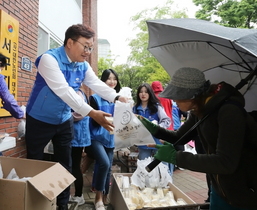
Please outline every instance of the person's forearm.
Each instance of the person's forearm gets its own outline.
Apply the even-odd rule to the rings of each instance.
[[[168,130],[166,128],[158,127],[158,130],[157,131],[153,136],[159,139],[165,140],[166,141],[172,143],[172,144],[176,142],[177,139],[175,134],[174,131]]]
[[[156,133],[155,132],[154,137],[164,140],[170,143],[174,144],[179,140],[178,146],[179,145],[183,145],[187,143],[192,139],[191,137],[195,136],[196,131],[193,131],[188,134],[184,136],[185,132],[181,132],[168,130],[164,128],[158,127],[158,129]],[[183,135],[183,139],[182,137]]]
[[[3,75],[0,75],[0,98],[2,99],[3,103],[3,108],[10,112],[12,116],[18,119],[22,118],[24,117],[24,113],[20,107],[17,103],[17,102],[14,97],[9,91],[5,81]]]
[[[86,85],[91,89],[98,95],[102,98],[110,102],[114,102],[115,97],[118,95],[114,89],[110,87],[100,80],[98,78],[95,74],[91,67],[89,65],[89,69],[86,72],[85,80],[82,82]]]
[[[20,119],[23,118],[25,113],[24,113],[19,105],[18,105],[13,96],[10,93],[10,96],[12,96],[12,99],[9,100],[4,102],[3,104],[3,108],[10,112],[12,116],[16,118],[16,119]]]

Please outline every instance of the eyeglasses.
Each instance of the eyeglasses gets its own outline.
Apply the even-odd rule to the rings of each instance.
[[[92,53],[93,49],[93,47],[89,47],[83,44],[77,40],[71,39],[74,41],[79,43],[84,47],[84,51],[90,53]]]

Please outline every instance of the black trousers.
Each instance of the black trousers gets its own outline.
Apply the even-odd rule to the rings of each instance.
[[[44,148],[51,139],[53,144],[54,150],[53,161],[58,162],[70,172],[71,172],[71,141],[73,138],[73,118],[71,118],[65,122],[61,124],[57,125],[50,124],[37,120],[33,118],[27,114],[26,117],[26,132],[25,137],[27,152],[27,158],[29,159],[44,160]],[[69,200],[70,192],[70,185],[62,193],[58,195],[57,200],[57,204],[58,206],[67,204]]]
[[[73,175],[76,179],[74,183],[75,189],[75,196],[81,196],[83,191],[83,175],[81,169],[81,161],[83,149],[83,147],[72,147],[72,173]]]

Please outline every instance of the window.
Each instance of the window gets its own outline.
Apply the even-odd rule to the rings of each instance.
[[[56,48],[61,46],[58,42],[51,37],[50,38],[50,50],[52,48]]]
[[[38,36],[38,43],[37,54],[38,56],[45,52],[47,49],[48,51],[48,35],[45,31],[40,28],[39,27]]]
[[[56,48],[62,45],[61,41],[60,41],[56,38],[50,33],[43,29],[39,27],[38,36],[38,41],[37,56],[41,55],[42,54],[47,51],[47,50],[52,48]]]
[[[80,9],[82,9],[82,0],[76,0],[77,3]]]

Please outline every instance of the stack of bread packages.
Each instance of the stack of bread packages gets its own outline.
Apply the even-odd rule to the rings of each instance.
[[[141,209],[145,207],[162,207],[182,205],[186,205],[186,202],[181,198],[175,199],[172,191],[170,190],[169,183],[172,183],[172,179],[168,171],[168,167],[162,163],[157,166],[154,170],[149,173],[145,170],[145,166],[149,164],[153,160],[150,158],[143,160],[137,160],[137,168],[135,172],[131,176],[121,175],[121,174],[116,177],[117,183],[124,197],[129,210]]]

